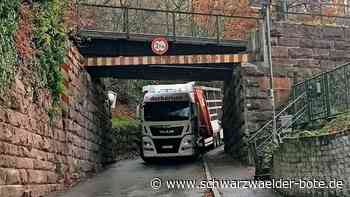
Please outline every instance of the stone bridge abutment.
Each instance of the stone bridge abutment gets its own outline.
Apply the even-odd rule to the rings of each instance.
[[[74,184],[83,178],[102,169],[102,166],[114,160],[113,142],[110,119],[110,112],[104,85],[98,80],[92,79],[83,68],[84,59],[73,46],[69,51],[65,64],[61,66],[64,77],[65,92],[61,96],[61,109],[52,112],[50,94],[45,90],[39,90],[36,94],[26,84],[26,80],[18,75],[14,84],[0,104],[0,196],[22,197],[27,196],[36,197],[45,196],[51,192],[61,190]],[[26,76],[32,73],[25,73]]]

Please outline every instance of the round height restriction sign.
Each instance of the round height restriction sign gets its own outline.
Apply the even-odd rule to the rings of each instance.
[[[151,44],[152,50],[155,54],[161,55],[165,54],[168,50],[169,49],[169,45],[167,39],[162,37],[157,38],[153,39]]]

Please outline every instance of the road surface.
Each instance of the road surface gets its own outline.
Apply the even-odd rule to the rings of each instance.
[[[216,180],[254,180],[254,176],[255,172],[250,167],[246,166],[235,160],[231,157],[224,153],[223,146],[209,152],[205,156],[205,160],[208,164],[209,169],[211,173],[212,178]],[[237,197],[282,197],[271,189],[235,188],[229,188],[219,188],[218,190],[221,195],[217,197],[232,197],[230,196]]]
[[[200,181],[206,180],[206,172],[201,158],[196,161],[188,160],[184,162],[175,161],[164,162],[157,164],[146,164],[140,159],[135,160],[129,160],[121,161],[111,166],[103,172],[88,180],[79,184],[67,192],[59,194],[54,194],[49,197],[202,197],[206,196],[207,189],[200,189],[198,186]],[[223,180],[227,179],[238,180],[252,180],[254,173],[247,167],[234,160],[223,152],[223,147],[220,147],[207,153],[204,157],[211,175],[216,180],[220,179]],[[282,197],[278,194],[269,189],[248,189],[218,188],[219,195],[216,197],[228,197],[232,196],[239,197]],[[167,189],[166,180],[177,180],[196,180],[196,185],[195,189]],[[153,178],[159,178],[163,181],[160,190],[153,190],[150,183]]]
[[[106,170],[94,177],[72,188],[69,192],[52,195],[59,197],[204,197],[205,190],[198,189],[176,190],[168,190],[164,183],[160,190],[153,190],[150,185],[150,181],[154,178],[158,177],[164,181],[177,178],[184,179],[184,178],[189,179],[195,178],[197,180],[202,180],[206,178],[201,160],[196,161],[178,162],[170,162],[158,164],[146,164],[141,159],[121,161],[113,165]]]

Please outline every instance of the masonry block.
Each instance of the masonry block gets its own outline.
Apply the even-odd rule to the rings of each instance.
[[[313,53],[312,49],[306,48],[289,48],[288,51],[288,55],[292,58],[297,58],[295,59],[302,58],[311,58],[313,57]]]
[[[288,48],[284,47],[274,46],[272,48],[272,55],[273,57],[282,58],[287,58],[288,56]]]
[[[326,26],[322,28],[322,38],[325,39],[334,39],[339,40],[344,39],[345,33],[343,28],[341,27],[332,27]]]
[[[300,38],[284,37],[280,37],[278,40],[278,46],[294,47],[299,47],[300,45]]]
[[[350,134],[348,130],[340,132],[327,135],[311,137],[307,137],[296,139],[285,139],[283,144],[280,145],[273,155],[273,164],[272,177],[276,179],[285,179],[287,178],[293,180],[311,180],[325,181],[328,183],[333,180],[344,181],[343,188],[336,188],[319,190],[315,188],[303,189],[296,185],[294,185],[290,188],[278,189],[276,190],[288,196],[308,196],[312,195],[323,196],[348,196],[348,191],[350,187],[349,180],[349,171],[347,163],[349,163],[349,157],[346,156],[342,150],[349,148],[349,138]]]
[[[83,59],[76,49],[72,50],[66,64],[60,65],[67,78],[66,83],[66,93],[61,96],[64,109],[62,113],[57,113],[53,118],[49,116],[48,112],[51,106],[51,97],[48,90],[38,90],[36,98],[31,95],[24,94],[29,87],[17,75],[13,88],[7,92],[13,96],[3,102],[0,100],[0,197],[38,197],[45,196],[53,191],[61,190],[74,184],[87,174],[101,169],[105,161],[111,161],[115,156],[112,151],[114,142],[109,139],[110,125],[109,107],[105,103],[107,96],[101,81],[96,80],[92,81],[88,74],[82,68]],[[24,69],[23,72],[29,72],[30,69]]]

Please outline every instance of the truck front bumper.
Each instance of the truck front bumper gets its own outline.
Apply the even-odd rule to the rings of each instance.
[[[195,154],[193,143],[189,144],[188,142],[191,141],[193,142],[192,138],[193,137],[189,135],[185,135],[181,140],[177,150],[171,153],[160,153],[158,152],[161,147],[155,145],[155,142],[149,136],[145,136],[142,138],[142,142],[143,156],[148,158],[151,157],[174,157],[191,156]],[[168,139],[160,139],[165,141]]]

